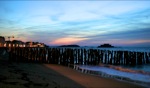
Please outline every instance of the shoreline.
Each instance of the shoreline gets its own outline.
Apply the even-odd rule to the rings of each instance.
[[[97,70],[94,70],[82,67],[82,65],[80,66],[81,65],[76,65],[72,66],[74,65],[69,66],[73,69],[85,74],[93,75],[99,77],[112,79],[121,81],[133,84],[140,85],[145,87],[149,87],[150,86],[149,82],[139,81],[141,80],[135,80],[128,77],[122,76],[116,75],[118,74],[114,75],[98,70],[100,71]]]
[[[99,77],[93,75],[85,74],[71,68],[59,65],[49,64],[45,64],[27,63],[22,63],[12,62],[10,63],[6,57],[0,57],[0,87],[3,88],[29,88],[27,87],[34,88],[56,88],[117,88],[115,87],[121,88],[125,88],[129,87],[139,88],[143,87],[144,88],[143,86],[133,84],[116,80],[115,79]]]
[[[82,85],[86,88],[128,88],[126,87],[134,88],[132,87],[137,88],[144,88],[145,86],[140,85],[124,81],[120,80],[118,80],[110,78],[103,77],[90,74],[84,73],[83,73],[80,71],[73,69],[69,67],[65,67],[60,65],[48,64],[43,64],[47,67],[51,69],[55,70],[60,73],[76,82]],[[99,84],[102,83],[104,84]],[[111,85],[106,85],[109,84]]]

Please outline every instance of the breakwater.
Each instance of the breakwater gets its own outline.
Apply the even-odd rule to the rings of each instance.
[[[10,61],[23,62],[29,62],[42,63],[59,64],[68,66],[69,65],[97,65],[101,63],[105,64],[118,65],[140,65],[150,63],[150,52],[129,51],[115,50],[102,50],[98,48],[98,49],[79,48],[67,48],[61,47],[49,48],[31,47],[12,47],[6,48],[6,47],[4,48],[0,48],[6,50],[9,54],[9,59]]]

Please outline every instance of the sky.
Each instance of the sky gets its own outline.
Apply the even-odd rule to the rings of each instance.
[[[80,1],[78,0],[62,0],[64,1],[58,0],[54,1],[54,0],[26,0],[28,1],[22,0],[0,0],[0,36],[15,36],[10,40],[21,40],[25,42],[29,41],[40,42],[44,43],[48,45],[63,45],[76,44],[82,46],[98,46],[104,43],[108,43],[117,46],[136,46],[145,47],[150,46],[150,0],[121,0],[123,1],[115,0],[93,0],[95,1],[85,0]]]

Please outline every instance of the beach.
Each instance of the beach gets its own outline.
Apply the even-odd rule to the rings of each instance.
[[[0,88],[40,88],[142,88],[143,86],[133,84],[126,82],[108,78],[103,78],[101,77],[88,74],[85,74],[75,70],[68,67],[62,66],[61,65],[49,64],[30,63],[14,62],[10,62],[8,61],[8,57],[4,56],[1,56],[0,59]]]

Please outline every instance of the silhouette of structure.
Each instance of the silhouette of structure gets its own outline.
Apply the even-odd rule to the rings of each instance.
[[[9,42],[11,38],[14,38],[14,36],[5,36],[3,37],[8,38],[8,40]]]
[[[38,63],[36,62],[43,63],[58,64],[67,66],[70,65],[98,65],[102,63],[102,64],[119,65],[128,65],[132,66],[145,64],[149,64],[150,62],[150,52],[142,52],[144,51],[138,52],[133,51],[115,50],[111,50],[95,49],[85,48],[81,48],[61,47],[48,47],[50,48],[42,47],[12,47],[10,52],[9,53],[9,57],[10,61],[15,61],[20,62],[18,61],[25,62],[33,62]]]
[[[4,37],[0,36],[0,47],[4,47],[5,39]]]
[[[112,48],[115,47],[109,44],[104,44],[97,47],[100,48]]]
[[[61,47],[81,47],[78,45],[60,45],[62,46],[58,46]]]

